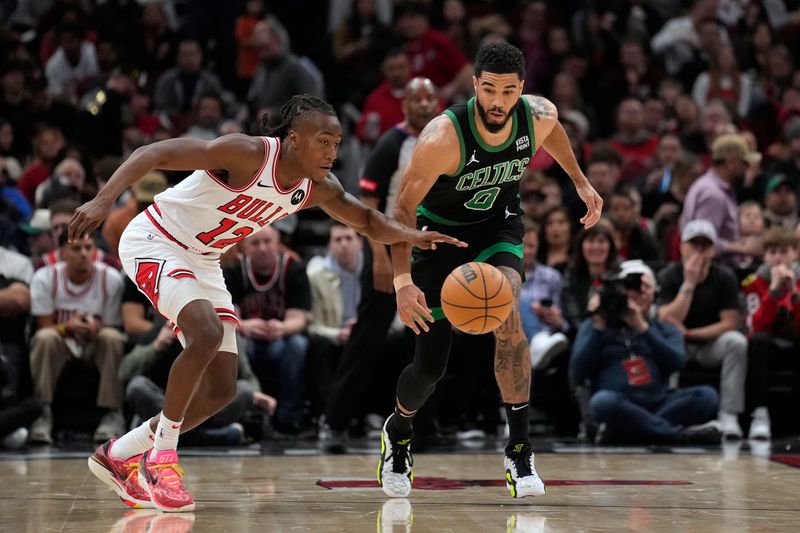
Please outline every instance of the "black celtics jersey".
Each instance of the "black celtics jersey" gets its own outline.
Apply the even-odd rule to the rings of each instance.
[[[527,99],[520,98],[512,114],[512,130],[507,140],[499,146],[488,146],[481,138],[476,126],[474,117],[475,97],[464,104],[452,106],[443,112],[452,122],[459,138],[461,149],[459,168],[454,174],[440,175],[417,209],[417,215],[439,224],[456,226],[480,223],[502,213],[519,213],[519,183],[536,148],[530,109]]]

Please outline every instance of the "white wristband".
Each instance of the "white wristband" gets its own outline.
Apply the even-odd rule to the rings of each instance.
[[[401,274],[395,277],[393,281],[394,287],[396,291],[405,286],[413,284],[412,278],[410,273],[404,273],[406,274]]]

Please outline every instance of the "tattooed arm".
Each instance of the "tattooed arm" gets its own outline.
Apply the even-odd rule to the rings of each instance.
[[[545,98],[531,95],[522,95],[529,101],[536,142],[548,152],[559,164],[570,177],[575,185],[577,193],[587,206],[587,213],[580,221],[587,227],[591,227],[599,221],[602,209],[603,201],[591,185],[578,164],[567,134],[558,120],[558,114],[555,105]]]

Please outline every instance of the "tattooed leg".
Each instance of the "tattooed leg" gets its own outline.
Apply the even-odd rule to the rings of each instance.
[[[522,282],[519,273],[508,267],[500,266],[499,268],[510,282],[514,297],[514,303],[511,313],[503,324],[495,330],[496,345],[495,350],[495,376],[501,392],[503,402],[509,404],[518,404],[528,402],[530,394],[531,367],[528,341],[523,331],[519,311],[519,296]]]

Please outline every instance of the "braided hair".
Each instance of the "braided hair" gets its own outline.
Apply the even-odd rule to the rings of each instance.
[[[332,106],[321,98],[307,94],[292,96],[287,103],[280,108],[281,122],[274,127],[270,128],[268,122],[268,113],[264,113],[261,118],[261,129],[264,135],[281,138],[282,139],[286,138],[290,129],[294,127],[297,119],[309,116],[315,113],[336,116],[336,112]]]

